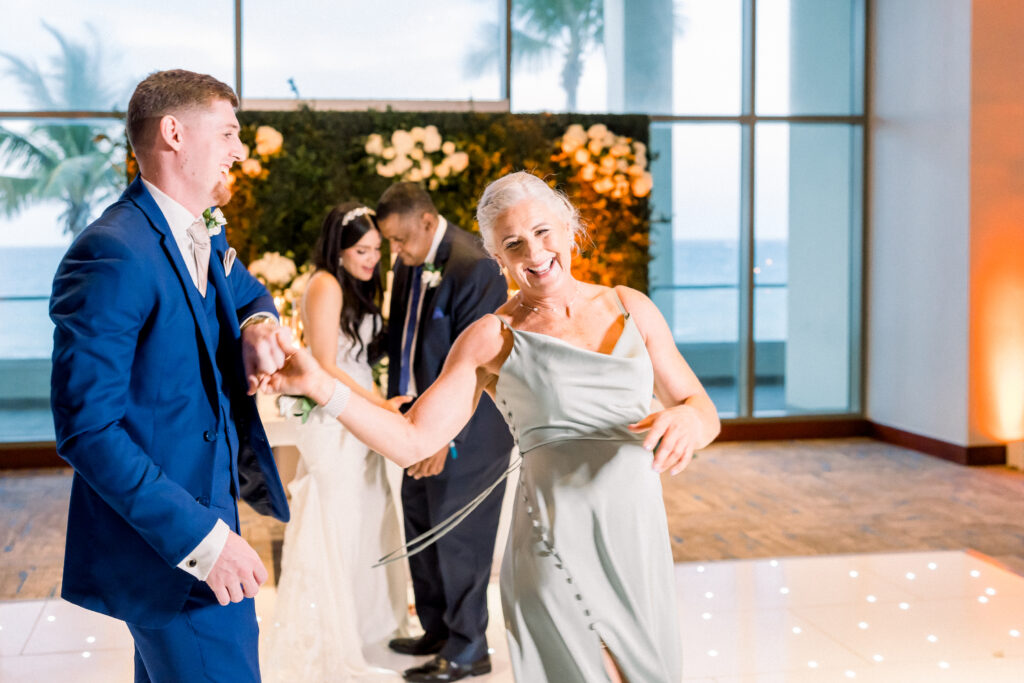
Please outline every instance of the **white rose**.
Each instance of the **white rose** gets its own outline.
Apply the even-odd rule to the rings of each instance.
[[[636,140],[633,144],[633,148],[635,155],[640,156],[646,156],[647,151],[647,147],[644,143]]]
[[[469,161],[469,155],[465,152],[456,152],[449,157],[452,172],[456,174],[460,173],[468,167]]]
[[[268,252],[248,267],[253,276],[261,276],[268,285],[281,287],[285,285],[295,277],[297,271],[293,261],[277,252]]]
[[[450,141],[446,141],[441,145],[441,150],[445,155],[449,155],[455,152],[456,148],[454,142]]]
[[[450,175],[451,171],[450,163],[448,157],[441,162],[441,163],[434,167],[433,171],[436,178],[445,179]]]
[[[248,158],[241,162],[240,167],[243,174],[250,177],[256,177],[261,173],[262,167],[259,160],[254,158]]]
[[[593,183],[593,187],[595,191],[601,194],[606,194],[614,188],[614,183],[610,177],[602,177]]]
[[[418,167],[414,167],[406,173],[404,178],[408,181],[413,182],[420,182],[423,178],[422,173]]]
[[[591,139],[587,145],[586,149],[594,156],[599,156],[603,150],[604,146],[601,140],[597,139]]]
[[[391,164],[377,163],[376,166],[376,171],[378,175],[384,177],[389,178],[394,176],[395,172]]]
[[[391,139],[391,142],[395,149],[397,154],[401,155],[406,154],[414,147],[415,143],[411,134],[407,131],[399,129],[393,132]]]
[[[567,129],[563,136],[563,140],[568,139],[575,143],[575,147],[579,147],[586,143],[588,138],[587,133],[580,124],[571,124]]]
[[[425,130],[422,126],[417,126],[412,128],[409,132],[414,142],[419,143],[423,143],[425,139]]]
[[[636,197],[643,197],[649,194],[653,186],[653,179],[651,173],[645,172],[641,176],[634,178],[631,185],[633,193]]]
[[[381,156],[387,160],[391,160],[395,158],[397,154],[396,149],[390,146],[383,150]]]
[[[428,125],[425,129],[425,136],[423,142],[424,150],[429,153],[437,152],[443,148],[442,138],[436,126],[432,125]],[[454,144],[451,145],[454,152]]]
[[[424,159],[424,150],[419,147],[415,147],[409,152],[408,156],[412,159],[418,161]]]
[[[383,139],[381,135],[375,133],[368,136],[368,137],[364,148],[367,154],[374,156],[381,156],[383,151]]]
[[[574,156],[574,161],[580,165],[584,165],[590,162],[590,154],[586,148],[581,147],[575,151]]]
[[[412,167],[413,163],[408,157],[403,155],[395,158],[391,163],[394,169],[396,175],[400,176],[404,174]]]
[[[592,140],[603,140],[608,133],[608,127],[604,124],[598,123],[592,125],[587,131],[587,136]]]
[[[606,148],[614,146],[616,141],[616,135],[608,131],[602,139],[602,143]]]
[[[428,178],[433,175],[434,167],[432,161],[428,158],[424,158],[420,163],[420,172],[424,178]]]
[[[289,287],[289,292],[295,301],[299,301],[303,296],[313,273],[313,270],[308,270],[294,279]]]
[[[263,156],[269,156],[275,154],[280,151],[283,143],[283,135],[271,126],[258,126],[255,137],[256,147],[256,154]]]

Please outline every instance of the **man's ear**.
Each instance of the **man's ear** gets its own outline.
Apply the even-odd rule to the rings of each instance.
[[[160,142],[177,151],[182,147],[184,134],[182,122],[176,117],[170,114],[166,114],[159,120],[158,134]]]
[[[439,223],[437,215],[425,210],[421,216],[421,225],[425,231],[433,233]]]

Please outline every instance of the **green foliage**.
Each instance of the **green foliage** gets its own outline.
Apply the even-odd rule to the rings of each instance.
[[[239,111],[244,137],[252,135],[258,125],[268,125],[278,130],[284,137],[283,151],[264,163],[266,178],[246,185],[247,196],[227,205],[229,240],[248,262],[267,251],[292,252],[298,265],[306,262],[315,244],[322,220],[333,205],[353,199],[373,207],[392,180],[377,175],[364,150],[366,136],[377,132],[388,138],[394,130],[434,124],[446,140],[451,140],[471,157],[468,169],[431,193],[439,212],[463,228],[476,231],[474,218],[477,201],[488,184],[508,172],[525,169],[543,176],[567,191],[575,202],[586,201],[551,160],[555,141],[571,123],[603,123],[616,133],[647,143],[649,135],[649,117],[633,115],[609,115],[549,114],[527,115],[436,112],[319,112],[308,108],[293,112]],[[630,239],[638,223],[645,236],[649,226],[649,206],[645,198],[629,208],[637,220],[625,221],[629,234],[604,242],[610,244],[631,244],[643,251],[628,262],[644,266],[630,269],[626,283],[646,291],[646,240]],[[616,225],[601,225],[591,228],[615,232]],[[236,209],[245,211],[242,221],[231,218]]]

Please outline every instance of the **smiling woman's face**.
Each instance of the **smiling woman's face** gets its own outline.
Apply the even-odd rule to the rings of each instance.
[[[570,269],[573,242],[570,227],[543,203],[527,198],[501,213],[495,221],[492,232],[496,259],[505,267],[521,289],[527,292],[534,291],[540,295],[556,291],[566,278],[571,278]]]

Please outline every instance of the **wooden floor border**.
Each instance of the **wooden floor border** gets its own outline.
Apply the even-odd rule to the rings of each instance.
[[[865,436],[914,450],[962,465],[971,466],[1001,465],[1006,463],[1006,448],[1002,445],[978,446],[962,446],[855,417],[816,418],[748,419],[723,420],[719,441],[744,441],[837,438]],[[53,442],[0,443],[0,469],[17,469],[59,467],[68,466],[58,455]]]

